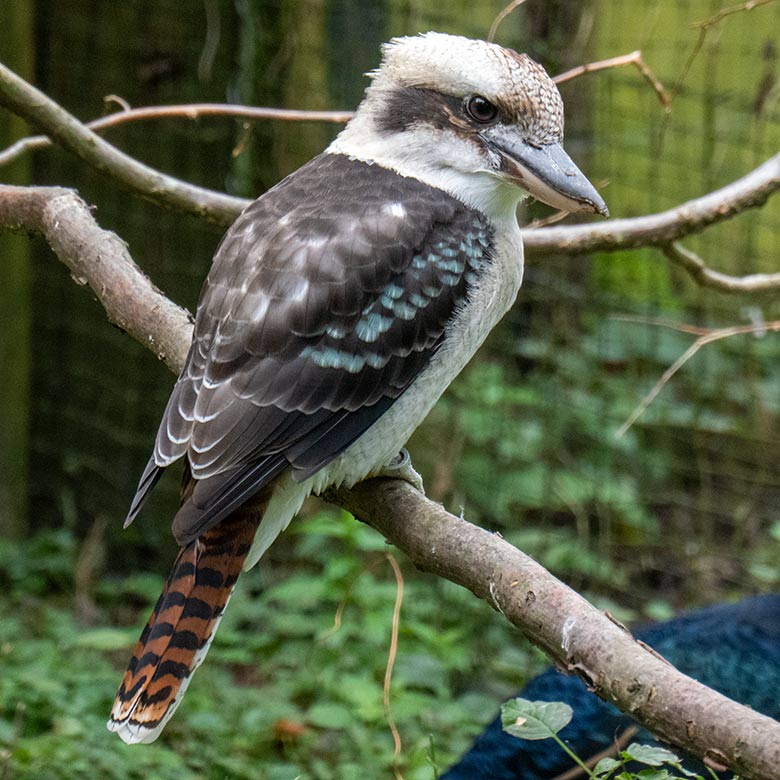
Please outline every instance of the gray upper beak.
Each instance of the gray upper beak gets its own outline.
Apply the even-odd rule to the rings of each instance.
[[[605,202],[587,178],[577,167],[559,143],[554,143],[536,146],[506,132],[500,133],[488,131],[482,135],[489,146],[500,154],[502,159],[502,170],[534,197],[556,208],[569,212],[595,212],[607,217],[609,213]]]

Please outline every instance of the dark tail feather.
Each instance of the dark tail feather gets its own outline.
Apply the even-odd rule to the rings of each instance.
[[[250,509],[239,510],[181,549],[161,595],[137,644],[114,703],[108,725],[109,730],[117,732],[126,743],[153,742],[181,701],[192,674],[205,657],[255,536],[264,509],[255,505]]]
[[[165,468],[156,465],[154,458],[153,456],[147,464],[141,477],[129,511],[124,523],[124,528],[126,528],[133,522],[143,506],[149,494],[160,478]]]

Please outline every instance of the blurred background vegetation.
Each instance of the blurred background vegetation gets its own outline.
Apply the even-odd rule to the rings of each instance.
[[[175,554],[168,524],[176,505],[177,477],[162,482],[141,519],[126,533],[120,527],[174,378],[152,355],[108,324],[101,308],[59,265],[42,241],[0,235],[0,408],[0,778],[25,778],[341,778],[391,777],[393,745],[381,700],[396,585],[382,538],[317,501],[240,584],[208,660],[158,745],[129,749],[102,727],[132,645]],[[688,363],[623,438],[614,432],[693,337],[658,325],[659,320],[713,328],[780,318],[777,296],[729,297],[698,288],[651,250],[574,258],[545,257],[529,264],[519,302],[409,446],[432,497],[514,542],[591,599],[626,619],[664,618],[679,609],[776,589],[780,578],[780,344],[776,335],[736,337],[707,347]],[[212,101],[317,109],[355,107],[384,39],[434,29],[484,38],[504,0],[433,2],[425,0],[129,0],[114,2],[15,0],[0,8],[0,58],[85,120],[105,112],[103,96],[114,92],[134,105]],[[664,209],[735,179],[780,149],[780,3],[726,18],[708,34],[667,116],[634,69],[612,70],[564,84],[568,147],[619,218]],[[406,585],[391,705],[404,742],[401,766],[407,780],[428,780],[466,747],[469,737],[543,661],[501,617],[454,586],[417,573],[401,559]],[[719,0],[529,0],[499,27],[498,42],[530,53],[552,72],[637,49],[668,87],[676,84],[699,36],[693,26],[729,4]],[[337,126],[207,119],[150,122],[114,129],[108,137],[129,153],[183,179],[253,197],[318,152],[338,132]],[[98,221],[124,238],[138,263],[174,299],[192,310],[221,231],[129,196],[59,150],[48,149],[0,170],[3,182],[72,185],[96,208]],[[690,240],[687,244],[725,273],[776,271],[780,248],[780,199]],[[2,112],[0,142],[4,146],[27,130]],[[528,220],[549,212],[532,205]]]

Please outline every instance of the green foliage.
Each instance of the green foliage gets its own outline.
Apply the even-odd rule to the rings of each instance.
[[[517,698],[504,703],[501,708],[502,729],[513,736],[528,740],[552,739],[563,749],[591,780],[681,780],[704,780],[701,776],[684,768],[678,755],[667,749],[659,746],[634,743],[616,753],[616,757],[602,757],[591,769],[586,763],[587,757],[577,756],[557,734],[572,721],[572,708],[564,702],[535,702]]]
[[[568,704],[561,702],[555,702],[531,701],[520,698],[516,698],[502,705],[501,710],[502,727],[505,731],[513,736],[528,740],[539,740],[551,738],[572,721],[573,711]]]
[[[447,456],[433,445],[445,435],[454,442],[449,495],[441,496],[454,512],[462,506],[470,520],[496,529],[575,587],[611,595],[628,594],[635,608],[659,599],[657,572],[663,572],[678,608],[695,601],[703,586],[697,579],[699,569],[713,598],[728,596],[737,578],[741,591],[777,588],[780,577],[772,562],[780,552],[779,537],[771,537],[779,489],[770,442],[778,429],[777,405],[780,365],[776,359],[777,339],[745,337],[709,345],[675,376],[639,421],[619,440],[614,434],[666,368],[692,343],[692,337],[671,329],[579,314],[565,331],[542,333],[538,324],[513,342],[517,324],[509,322],[497,333],[490,350],[470,366],[436,408],[429,423],[438,436],[428,433],[414,452],[432,452],[433,469]],[[720,582],[713,579],[713,571],[728,573]]]
[[[183,704],[156,744],[127,747],[105,729],[105,721],[134,641],[160,587],[160,577],[102,578],[94,592],[99,618],[93,625],[82,624],[74,607],[73,566],[78,546],[67,533],[43,534],[22,545],[3,545],[0,557],[0,584],[8,596],[0,605],[0,776],[5,780],[65,780],[85,776],[115,779],[247,778],[253,780],[291,780],[299,775],[314,780],[363,780],[369,766],[373,776],[392,776],[393,742],[383,706],[383,680],[387,663],[396,583],[385,555],[387,546],[376,533],[346,515],[329,512],[296,523],[280,545],[277,558],[242,577],[208,659],[195,676]],[[451,763],[494,710],[498,690],[505,694],[517,688],[542,662],[501,618],[457,586],[407,572],[398,648],[391,688],[391,712],[403,738],[401,767],[407,780],[434,780],[433,755],[439,770]],[[468,641],[475,634],[481,638],[478,653]]]

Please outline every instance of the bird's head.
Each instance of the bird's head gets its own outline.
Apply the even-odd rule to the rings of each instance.
[[[391,166],[403,174],[421,177],[487,211],[511,210],[525,193],[561,210],[608,213],[604,200],[563,150],[563,105],[558,89],[542,67],[527,56],[485,41],[432,32],[421,35],[393,39],[383,46],[383,57],[379,68],[369,74],[373,80],[353,119],[330,149]]]

